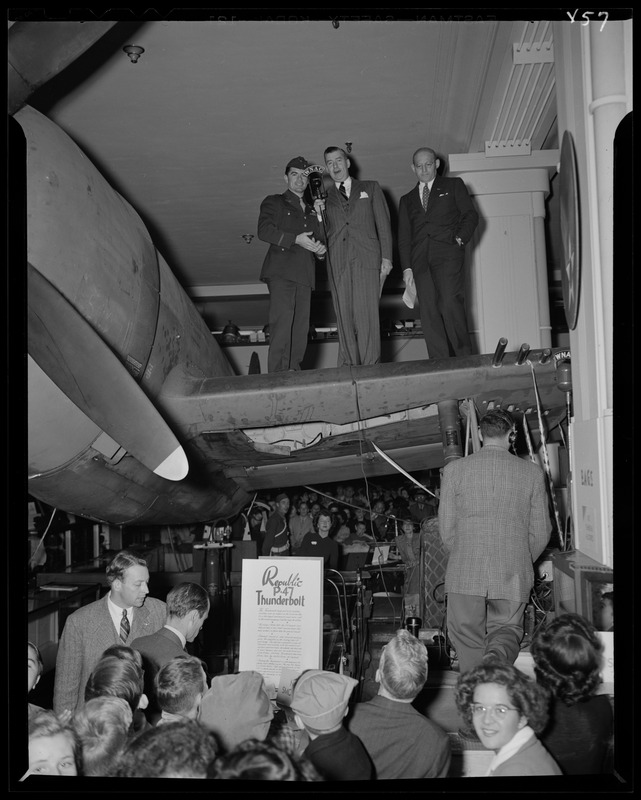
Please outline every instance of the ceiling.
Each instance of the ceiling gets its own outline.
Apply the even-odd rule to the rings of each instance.
[[[526,152],[557,147],[551,22],[341,22],[337,28],[330,21],[262,22],[165,21],[116,24],[93,46],[31,96],[28,102],[63,127],[142,217],[158,248],[214,330],[232,318],[241,327],[266,323],[268,294],[258,278],[267,246],[256,237],[259,204],[266,195],[284,191],[283,169],[290,158],[300,154],[321,165],[325,146],[351,143],[354,174],[378,181],[386,194],[393,220],[400,196],[414,185],[410,156],[419,145],[431,145],[446,162],[449,154],[495,152],[508,142]],[[321,275],[316,303],[327,306],[320,314],[333,315]],[[131,43],[145,49],[136,64],[121,49]],[[392,276],[387,293],[389,300],[401,278]],[[255,235],[249,245],[242,234]]]

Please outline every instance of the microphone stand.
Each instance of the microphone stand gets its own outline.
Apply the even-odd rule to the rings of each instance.
[[[337,328],[339,351],[341,346],[342,333],[345,329],[343,322],[338,300],[338,292],[336,282],[331,263],[329,248],[328,225],[326,213],[324,208],[317,213],[317,218],[322,225],[326,248],[325,260],[327,268],[327,272],[330,283],[331,292],[333,299],[333,303],[337,320]],[[315,200],[318,199],[324,200],[328,197],[327,192],[323,192],[322,179],[318,188],[319,190],[317,194],[312,188],[312,196]]]

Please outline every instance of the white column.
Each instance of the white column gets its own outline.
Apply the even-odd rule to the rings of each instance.
[[[593,221],[594,249],[599,258],[600,268],[593,272],[594,292],[601,319],[604,348],[605,394],[600,405],[612,409],[613,303],[613,180],[614,139],[617,127],[623,118],[631,109],[631,86],[626,86],[626,57],[630,52],[626,47],[624,23],[620,22],[608,22],[603,26],[588,26],[585,34],[584,64],[589,81],[587,100],[591,123],[588,127],[588,156],[592,165],[596,201],[590,209]],[[633,270],[633,264],[620,265],[622,271]]]
[[[500,337],[508,338],[508,351],[517,350],[525,342],[532,348],[551,346],[551,336],[547,260],[544,226],[545,204],[551,177],[557,171],[558,151],[534,151],[531,155],[490,157],[483,154],[463,154],[450,156],[450,175],[461,177],[472,195],[480,216],[479,225],[472,241],[467,248],[468,279],[467,305],[468,323],[477,353],[493,353]]]

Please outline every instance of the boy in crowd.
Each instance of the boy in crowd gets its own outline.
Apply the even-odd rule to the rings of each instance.
[[[347,712],[350,695],[358,682],[353,678],[329,671],[310,669],[302,673],[294,687],[291,707],[294,712],[296,723],[309,734],[310,742],[303,753],[324,778],[331,781],[350,780],[369,780],[374,778],[374,770],[370,759],[361,741],[344,727],[343,720]]]

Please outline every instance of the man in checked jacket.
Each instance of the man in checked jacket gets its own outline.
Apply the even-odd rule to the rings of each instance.
[[[483,445],[480,451],[447,464],[443,472],[439,513],[440,536],[449,555],[445,580],[448,633],[458,656],[460,674],[481,663],[488,654],[513,663],[518,656],[523,633],[524,612],[534,581],[533,564],[548,544],[551,527],[543,470],[537,465],[521,459],[509,452],[516,436],[515,421],[509,413],[500,409],[488,412],[479,423]]]

